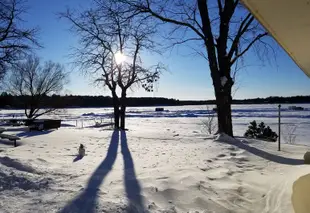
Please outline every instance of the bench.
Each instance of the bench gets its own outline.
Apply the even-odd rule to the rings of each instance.
[[[0,137],[2,139],[7,139],[11,141],[14,141],[14,147],[18,146],[17,145],[16,141],[19,140],[20,140],[20,138],[16,136],[12,135],[2,134],[1,132]]]

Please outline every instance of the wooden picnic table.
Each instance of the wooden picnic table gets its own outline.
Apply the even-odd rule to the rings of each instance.
[[[20,138],[16,136],[12,135],[4,134],[2,133],[7,129],[1,128],[0,129],[0,138],[3,139],[7,139],[11,141],[14,141],[14,147],[18,146],[17,145],[16,141],[19,140],[20,140]]]
[[[7,139],[11,141],[14,141],[14,147],[18,146],[17,145],[17,142],[15,141],[20,140],[20,138],[16,136],[13,135],[3,134],[1,132],[0,137],[2,139]]]
[[[30,126],[29,127],[30,132],[32,130],[41,130],[56,129],[60,128],[61,124],[61,120],[45,119],[39,119],[41,120],[37,119],[39,120],[34,120]]]

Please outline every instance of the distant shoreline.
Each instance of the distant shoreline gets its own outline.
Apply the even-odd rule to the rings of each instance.
[[[180,105],[150,105],[132,106],[127,106],[130,107],[136,107],[140,108],[147,107],[168,107],[187,106],[210,106],[215,107],[215,104],[182,104]],[[293,104],[300,105],[305,105],[310,104],[310,103],[256,103],[250,104],[246,103],[242,103],[234,104],[233,102],[232,106],[237,105],[269,105],[273,104],[290,105],[295,105]],[[95,108],[111,108],[114,106],[90,106],[86,107],[80,106],[76,106],[74,107],[70,107],[58,108],[61,109],[78,109],[83,108],[85,109],[90,108],[88,109]],[[2,110],[24,110],[24,108],[0,108],[0,112]],[[42,109],[47,108],[49,107],[42,107]]]

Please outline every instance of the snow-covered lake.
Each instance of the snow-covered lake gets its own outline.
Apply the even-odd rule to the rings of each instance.
[[[163,119],[171,119],[171,122],[183,118],[189,118],[188,122],[202,123],[205,118],[215,113],[211,110],[216,106],[208,105],[210,106],[198,105],[196,106],[166,106],[164,112],[155,112],[155,107],[127,107],[127,115],[128,119],[133,121],[138,119],[149,122],[159,122]],[[264,122],[268,125],[276,132],[278,128],[278,104],[266,104],[262,105],[233,105],[232,110],[235,135],[243,135],[246,130],[249,123],[254,120],[258,122]],[[289,110],[288,107],[294,105],[292,104],[282,104],[281,113],[282,133],[285,141],[285,136],[293,124],[298,126],[293,134],[297,135],[295,142],[297,143],[310,145],[310,136],[309,132],[310,128],[310,104],[293,104],[296,106],[300,106],[305,109],[302,111]],[[63,110],[55,115],[48,115],[44,117],[61,118],[63,124],[68,124],[80,127],[85,127],[94,125],[96,121],[110,122],[113,108],[71,108]],[[16,117],[24,117],[24,110],[3,110],[0,111],[0,116],[2,119]],[[135,125],[137,122],[129,122],[128,125]]]

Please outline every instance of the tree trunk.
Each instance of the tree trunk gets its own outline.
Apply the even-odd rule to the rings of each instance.
[[[216,93],[216,103],[217,107],[218,123],[218,132],[220,133],[224,133],[228,135],[233,137],[233,128],[232,123],[231,106],[232,101],[231,92],[231,88],[228,90]]]
[[[26,117],[29,119],[32,119],[34,116],[34,108],[33,110],[32,106],[30,106],[29,113],[27,113],[27,107],[25,110]]]
[[[35,100],[33,96],[31,96],[29,100],[26,100],[25,105],[25,114],[28,119],[32,119],[33,118],[35,114],[36,104]],[[29,114],[27,111],[29,108]]]
[[[119,119],[120,113],[118,104],[116,107],[114,104],[114,127],[115,129],[119,129],[120,125],[119,124]]]
[[[112,91],[113,104],[114,112],[114,127],[115,129],[119,129],[120,125],[119,124],[120,111],[119,110],[119,101],[117,95],[115,91]]]
[[[121,120],[121,127],[119,127],[123,130],[125,130],[125,125],[126,109],[126,90],[123,90],[121,96],[121,108],[120,112]]]

